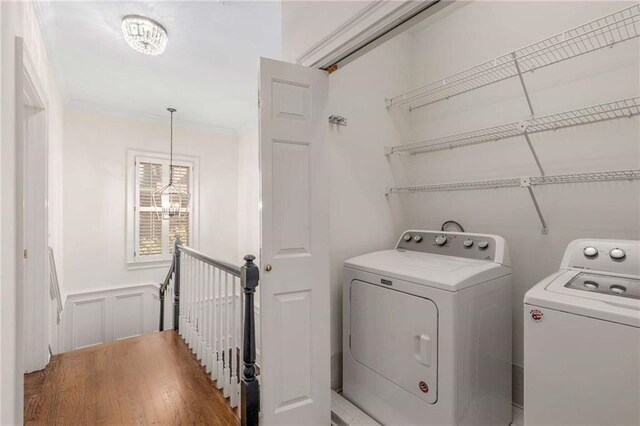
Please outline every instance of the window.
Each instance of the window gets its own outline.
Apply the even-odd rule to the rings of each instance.
[[[127,243],[127,260],[129,264],[150,264],[159,263],[164,264],[172,258],[175,239],[178,235],[185,245],[193,246],[196,234],[194,229],[197,198],[196,160],[174,156],[173,169],[173,181],[175,186],[192,194],[190,202],[183,201],[180,216],[175,216],[166,221],[162,219],[159,196],[153,201],[154,192],[168,184],[170,173],[169,157],[165,155],[130,152],[129,157],[129,201],[127,205],[128,224]]]

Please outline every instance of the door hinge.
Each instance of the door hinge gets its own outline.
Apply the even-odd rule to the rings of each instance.
[[[25,249],[23,251],[23,256],[26,260],[28,257],[28,251],[29,250]]]

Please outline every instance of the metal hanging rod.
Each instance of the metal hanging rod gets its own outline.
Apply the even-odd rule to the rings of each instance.
[[[496,141],[518,136],[554,130],[614,119],[630,117],[640,114],[640,97],[630,98],[592,106],[580,109],[553,114],[520,122],[516,122],[472,131],[430,140],[409,144],[386,147],[384,152],[388,155],[395,154],[418,154],[450,149],[480,143]]]
[[[631,180],[640,179],[640,169],[631,169],[633,170],[610,171],[570,174],[535,177],[512,178],[492,180],[452,183],[390,187],[386,191],[387,195],[395,193],[447,191],[517,187],[523,186],[523,182],[528,179],[531,186],[566,183],[572,183],[602,181]]]
[[[547,224],[533,190],[533,186],[554,184],[609,181],[628,180],[635,180],[640,179],[640,169],[633,169],[631,170],[608,171],[555,175],[548,176],[512,178],[480,181],[437,184],[391,187],[386,189],[386,195],[397,193],[430,192],[447,191],[519,187],[527,189],[537,214],[541,223],[541,234],[548,234],[548,229]]]
[[[629,7],[509,53],[403,94],[386,100],[387,108],[398,106],[412,110],[482,87],[529,72],[557,63],[640,36],[640,3]]]

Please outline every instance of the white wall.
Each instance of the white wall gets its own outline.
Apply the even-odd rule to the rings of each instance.
[[[571,239],[583,237],[639,238],[640,193],[638,182],[591,183],[540,187],[535,190],[549,226],[549,235],[541,235],[539,222],[526,191],[517,189],[396,195],[384,199],[384,186],[397,184],[450,182],[536,174],[536,168],[524,141],[519,139],[387,161],[383,154],[383,146],[412,142],[528,118],[528,109],[517,78],[410,113],[384,109],[385,99],[622,8],[629,4],[610,2],[556,2],[476,2],[466,6],[446,9],[438,16],[393,39],[330,75],[330,112],[348,117],[348,126],[332,129],[330,148],[331,186],[332,354],[341,352],[341,263],[351,256],[393,246],[400,231],[407,228],[438,229],[447,218],[460,221],[468,231],[494,233],[504,236],[510,244],[514,271],[514,362],[522,366],[522,298],[527,289],[558,268],[562,252]],[[638,62],[639,44],[636,40],[526,75],[536,113],[542,115],[638,95],[640,82]],[[639,117],[634,117],[532,136],[532,140],[549,174],[639,167]],[[332,1],[293,6],[283,3],[283,35],[284,57],[291,60],[319,40],[323,26],[335,25],[334,13],[341,10]],[[308,36],[299,28],[306,20],[314,21]]]
[[[49,148],[50,152],[49,179],[50,242],[60,262],[62,249],[61,232],[61,188],[62,110],[62,103],[50,67],[33,6],[30,2],[0,2],[0,82],[0,100],[1,108],[0,131],[2,144],[0,153],[1,205],[0,249],[1,267],[0,284],[3,292],[0,301],[0,424],[22,424],[22,402],[21,394],[23,385],[22,360],[14,357],[18,338],[16,301],[17,295],[16,270],[17,259],[16,238],[15,145],[15,36],[23,37],[49,102]]]
[[[638,182],[623,181],[538,187],[534,190],[549,226],[549,235],[540,234],[540,224],[527,191],[519,188],[494,190],[400,195],[407,212],[406,227],[437,228],[446,218],[460,221],[468,231],[494,233],[505,237],[510,246],[513,269],[514,364],[523,365],[523,320],[522,301],[525,292],[539,280],[558,269],[562,254],[569,241],[580,237],[640,239],[640,186]],[[468,5],[421,30],[412,31],[413,85],[417,87],[447,75],[626,7],[632,3],[606,2],[581,2],[579,7],[570,2],[537,3],[533,2],[476,2]],[[637,39],[525,75],[536,115],[540,116],[637,96],[640,92],[640,41]],[[531,138],[547,174],[552,174],[640,168],[640,117],[630,119],[616,120],[535,135]],[[393,168],[407,173],[407,179],[396,183],[434,183],[538,175],[537,169],[523,137],[498,142],[393,160]],[[442,136],[527,119],[530,114],[517,78],[409,113],[418,140]]]
[[[238,256],[242,257],[247,254],[252,254],[259,258],[260,242],[260,223],[259,200],[260,194],[259,151],[259,139],[258,128],[256,127],[241,134],[238,139],[238,243]]]
[[[127,268],[125,244],[127,149],[167,153],[169,146],[169,122],[144,121],[94,112],[68,109],[65,114],[64,185],[65,290],[71,294],[109,288],[153,283],[158,284],[165,278],[168,267],[132,270]],[[175,155],[198,156],[200,185],[199,202],[199,250],[215,258],[238,264],[237,245],[237,211],[238,151],[237,138],[232,135],[223,135],[176,126],[174,133]]]

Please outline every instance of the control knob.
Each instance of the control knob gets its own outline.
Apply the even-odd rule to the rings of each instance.
[[[409,234],[405,234],[403,237],[404,241],[409,242],[412,238],[413,237]]]
[[[435,238],[435,243],[440,246],[444,245],[447,241],[447,236],[443,235],[440,235]]]
[[[598,250],[597,248],[592,246],[588,246],[583,249],[583,255],[584,253],[585,257],[592,258],[598,255]]]
[[[422,236],[420,235],[415,235],[414,237],[413,235],[413,240],[417,243],[421,242],[422,240]]]
[[[478,247],[483,250],[488,248],[489,244],[488,241],[483,240],[478,242]]]
[[[625,259],[626,255],[625,251],[619,248],[614,248],[610,250],[609,254],[612,259],[617,260]]]
[[[464,247],[468,248],[472,247],[474,243],[472,239],[468,238],[463,241],[463,243]]]

